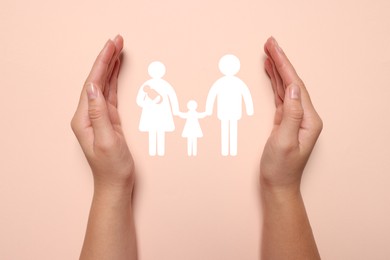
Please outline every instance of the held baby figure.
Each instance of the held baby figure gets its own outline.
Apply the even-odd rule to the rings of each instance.
[[[145,85],[147,86],[144,86],[143,90],[145,94],[145,102],[149,102],[155,104],[160,104],[162,102],[162,98],[160,94],[149,86],[150,85]]]
[[[198,106],[196,101],[192,100],[190,100],[187,104],[188,112],[184,113],[180,111],[179,116],[180,117],[187,120],[186,121],[184,128],[183,127],[182,137],[187,138],[187,148],[188,156],[196,156],[197,154],[197,139],[204,136],[200,126],[199,121],[199,119],[206,117],[206,113],[205,112],[201,113],[196,111],[197,107]]]

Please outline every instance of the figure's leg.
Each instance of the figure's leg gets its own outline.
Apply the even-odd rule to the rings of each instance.
[[[155,156],[156,154],[156,131],[151,130],[150,132],[149,130],[149,155],[151,156]]]
[[[192,154],[192,141],[191,137],[187,137],[187,152],[188,156],[191,156]]]
[[[221,120],[221,153],[223,156],[227,156],[229,152],[228,150],[229,144],[229,120]]]
[[[197,156],[197,139],[195,136],[192,140],[193,144],[192,143],[193,149],[193,155],[196,156]]]
[[[159,156],[163,156],[165,153],[165,132],[163,131],[158,131],[157,134],[157,152]]]
[[[237,145],[238,133],[238,129],[237,120],[230,120],[230,155],[232,156],[236,156],[237,154]]]

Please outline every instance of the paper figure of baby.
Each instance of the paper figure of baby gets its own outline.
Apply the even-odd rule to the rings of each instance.
[[[183,129],[182,137],[187,138],[187,148],[188,156],[197,156],[197,139],[203,137],[203,133],[199,123],[199,119],[201,119],[207,116],[206,112],[201,113],[196,110],[198,106],[197,102],[191,99],[187,104],[188,111],[185,113],[179,112],[178,116],[187,120]]]
[[[151,103],[156,104],[160,104],[162,102],[162,98],[160,94],[149,86],[150,85],[146,85],[145,87],[144,85],[143,91],[145,92],[146,96]]]

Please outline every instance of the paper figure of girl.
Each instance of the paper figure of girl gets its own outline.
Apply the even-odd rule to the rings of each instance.
[[[182,137],[187,138],[187,148],[188,156],[196,156],[197,154],[197,139],[203,137],[203,133],[199,123],[199,119],[206,117],[206,113],[201,113],[196,111],[197,107],[198,106],[196,101],[192,100],[190,100],[187,104],[188,112],[184,113],[183,112],[179,112],[179,117],[180,117],[187,120],[186,121],[184,128],[183,127]]]
[[[156,61],[150,64],[148,68],[148,72],[151,79],[147,80],[140,88],[136,100],[138,105],[142,108],[142,112],[140,120],[139,129],[142,132],[149,132],[149,156],[155,156],[157,151],[157,156],[163,156],[165,153],[165,133],[174,131],[175,128],[173,119],[173,115],[177,115],[179,112],[179,107],[176,94],[172,86],[162,78],[165,74],[166,70],[163,63]]]

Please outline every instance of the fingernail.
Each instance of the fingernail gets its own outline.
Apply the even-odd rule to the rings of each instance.
[[[104,54],[107,50],[108,45],[110,40],[107,40],[101,51],[101,54]]]
[[[298,86],[294,84],[293,83],[290,87],[290,98],[293,99],[299,99],[300,97],[300,90],[299,86]]]
[[[88,84],[86,89],[87,93],[88,99],[92,100],[97,98],[98,92],[96,88],[93,84],[94,83],[89,83],[91,84]]]
[[[283,53],[283,51],[281,47],[279,45],[275,38],[273,38],[275,45],[276,49],[279,53]]]
[[[105,47],[107,47],[110,43],[114,43],[114,41],[110,39],[108,39],[108,41],[106,43]]]

